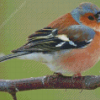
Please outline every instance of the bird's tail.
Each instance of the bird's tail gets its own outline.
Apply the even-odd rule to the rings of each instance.
[[[16,57],[24,55],[29,54],[29,52],[16,52],[18,53],[11,54],[4,56],[0,57],[0,62],[2,62],[6,60],[13,59],[11,58],[16,58]]]

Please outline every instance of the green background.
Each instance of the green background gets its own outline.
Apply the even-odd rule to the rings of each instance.
[[[9,54],[11,50],[15,49],[26,43],[26,41],[27,37],[35,31],[44,27],[58,17],[64,14],[69,12],[75,8],[82,2],[91,2],[95,4],[100,7],[100,0],[53,0],[6,0],[1,0],[0,3],[0,53]],[[100,88],[93,90],[83,90],[81,93],[81,90],[74,90],[66,89],[68,90],[63,89],[49,90],[35,90],[19,92],[18,91],[17,96],[18,100],[65,100],[100,100]],[[13,59],[2,63],[0,63],[0,78],[3,79],[21,79],[25,78],[36,77],[53,74],[53,72],[49,70],[49,68],[45,65],[39,62],[34,61],[26,60]],[[87,71],[81,74],[84,75],[100,75],[100,62],[98,62],[94,67]],[[10,94],[4,92],[0,92],[0,100],[12,100],[12,98]]]

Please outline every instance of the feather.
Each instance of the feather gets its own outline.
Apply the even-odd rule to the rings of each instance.
[[[9,59],[16,58],[16,57],[24,55],[29,54],[29,52],[17,52],[19,53],[11,54],[4,56],[0,57],[0,62],[2,62]]]
[[[61,50],[66,49],[71,49],[82,48],[89,44],[93,40],[95,33],[92,29],[86,26],[82,25],[74,25],[67,27],[63,29],[61,30],[63,31],[59,31],[63,34],[58,34],[59,30],[48,27],[42,29],[38,31],[35,32],[39,34],[33,34],[29,36],[29,40],[28,43],[27,43],[23,46],[17,49],[12,51],[13,53],[22,52],[31,52],[29,53],[36,52],[40,52],[47,53]]]

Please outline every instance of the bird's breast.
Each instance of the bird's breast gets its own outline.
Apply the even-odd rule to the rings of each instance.
[[[63,55],[59,58],[58,59],[59,64],[61,65],[63,70],[69,70],[67,71],[71,72],[75,74],[76,73],[80,73],[94,66],[97,61],[99,60],[100,56],[100,38],[96,33],[96,37],[95,35],[94,39],[91,44],[89,44],[86,48],[76,49],[71,50],[69,53],[61,54]]]

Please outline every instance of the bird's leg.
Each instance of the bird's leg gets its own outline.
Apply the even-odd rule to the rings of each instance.
[[[73,77],[77,77],[82,76],[81,73],[77,73],[73,75]]]
[[[81,77],[82,76],[81,73],[77,73],[75,74],[74,74],[72,78],[72,83],[73,81],[74,83],[73,78],[77,77]],[[80,93],[82,93],[83,89],[81,89]],[[73,85],[74,85],[74,84],[73,83]]]
[[[73,88],[74,86],[74,78],[81,76],[81,73],[77,73],[73,75],[72,78]]]

